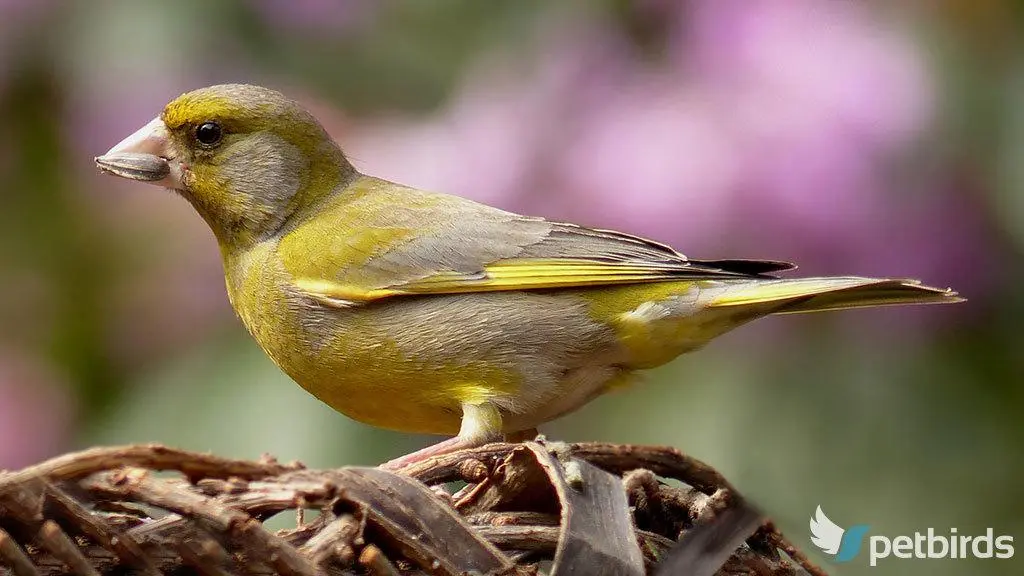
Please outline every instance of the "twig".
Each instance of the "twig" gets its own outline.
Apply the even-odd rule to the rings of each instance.
[[[343,514],[330,522],[316,535],[299,548],[300,552],[309,557],[314,564],[322,567],[333,561],[343,566],[348,566],[355,560],[354,550],[364,528],[364,523],[351,514]]]
[[[761,514],[754,508],[740,501],[730,508],[723,510],[708,518],[705,522],[691,530],[681,539],[679,544],[661,562],[656,572],[657,576],[668,576],[685,573],[689,576],[713,576],[727,561],[736,549],[740,548],[747,539],[761,523]]]
[[[397,569],[384,555],[379,548],[371,544],[365,547],[359,557],[359,563],[366,568],[369,573],[374,576],[401,576]]]
[[[54,485],[47,483],[45,493],[54,512],[57,516],[75,526],[83,533],[98,544],[111,549],[125,562],[147,576],[159,576],[160,572],[148,558],[134,537],[111,527],[109,523],[100,521],[99,517],[89,511]]]
[[[283,465],[271,460],[256,462],[252,461],[227,459],[211,455],[194,453],[154,444],[146,445],[104,448],[96,448],[64,455],[21,470],[0,475],[0,494],[13,486],[22,484],[32,478],[45,477],[51,481],[70,480],[83,477],[96,472],[122,467],[140,467],[155,470],[177,470],[190,477],[207,477],[222,478],[233,476],[244,478],[261,478],[303,468],[298,464]]]
[[[769,542],[780,549],[802,568],[812,576],[828,576],[826,572],[812,561],[786,538],[778,529],[774,522],[769,521],[764,524],[762,528],[767,534]]]
[[[175,548],[182,558],[185,564],[195,569],[204,576],[233,576],[233,574],[223,568],[228,557],[219,544],[207,539],[201,542],[191,541],[184,541],[176,543]]]
[[[768,522],[743,545],[745,523],[729,520],[744,502],[723,477],[707,465],[669,448],[542,442],[495,444],[440,457],[405,468],[400,475],[370,468],[311,470],[267,460],[244,462],[149,445],[83,451],[0,477],[0,576],[114,576],[129,568],[148,576],[171,572],[184,576],[291,576],[375,574],[536,574],[540,561],[552,561],[556,575],[585,565],[587,574],[654,574],[670,558],[686,574],[795,576],[798,564],[813,576],[824,575]],[[287,511],[294,515],[298,509],[319,511],[316,519],[272,534],[261,521]],[[469,483],[454,497],[442,483],[459,480]],[[680,488],[662,482],[667,476],[689,484]],[[183,475],[155,475],[155,469],[179,470]]]
[[[76,576],[100,576],[98,572],[91,566],[75,544],[56,523],[51,520],[46,520],[39,533],[39,539],[45,548],[64,563]]]
[[[146,503],[162,507],[183,516],[193,518],[211,529],[212,533],[228,535],[244,544],[248,553],[273,567],[284,576],[315,576],[315,568],[292,547],[278,537],[264,530],[260,523],[244,512],[230,508],[210,498],[182,490],[175,490],[164,483],[154,480],[148,471],[140,469],[129,469],[115,474],[108,478],[106,485],[94,484],[96,490],[104,490],[111,494],[134,498]]]
[[[570,446],[572,454],[601,468],[617,474],[622,474],[635,469],[647,469],[658,475],[679,480],[710,495],[719,489],[734,490],[730,483],[712,467],[697,459],[686,455],[674,448],[625,445],[615,445],[604,443],[577,443]]]
[[[0,561],[8,566],[12,569],[16,576],[39,576],[39,572],[19,545],[6,531],[0,528]]]

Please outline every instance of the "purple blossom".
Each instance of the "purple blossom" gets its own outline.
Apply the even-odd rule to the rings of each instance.
[[[537,52],[546,55],[529,74],[502,58],[484,59],[449,106],[428,119],[376,118],[339,137],[364,169],[410,183],[453,192],[509,208],[601,226],[620,227],[663,240],[704,257],[746,256],[799,259],[809,273],[934,275],[941,282],[944,274],[927,263],[943,260],[942,244],[955,245],[966,262],[982,251],[975,228],[956,224],[964,215],[933,208],[890,211],[908,191],[896,186],[887,170],[894,159],[910,150],[931,126],[935,90],[921,57],[903,31],[883,26],[864,4],[803,1],[780,2],[728,0],[661,6],[670,22],[667,55],[652,60],[631,49],[625,36],[611,24],[595,20],[540,38]],[[957,192],[946,187],[918,200],[945,206]],[[881,247],[891,267],[874,260]],[[879,238],[901,237],[880,247]]]

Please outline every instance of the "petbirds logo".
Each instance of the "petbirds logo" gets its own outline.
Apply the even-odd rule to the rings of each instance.
[[[815,514],[810,520],[811,541],[823,551],[828,554],[835,556],[834,560],[841,563],[850,561],[859,554],[863,538],[869,529],[868,525],[860,524],[844,529],[830,520],[824,513],[820,505],[816,509]]]
[[[912,535],[903,535],[892,537],[877,535],[869,535],[869,566],[876,566],[878,561],[893,556],[900,559],[938,559],[991,558],[1008,559],[1014,556],[1013,537],[1008,535],[995,536],[993,528],[988,528],[983,536],[960,535],[955,527],[948,530],[948,535],[937,534],[933,527],[923,532],[916,532]],[[824,513],[819,505],[810,520],[811,541],[825,553],[833,556],[836,563],[850,562],[859,554],[865,536],[870,529],[870,525],[858,524],[845,529],[831,521]]]

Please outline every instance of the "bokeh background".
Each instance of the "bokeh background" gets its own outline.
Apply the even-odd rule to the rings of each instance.
[[[926,530],[1010,534],[1024,547],[1024,343],[1024,8],[1014,1],[635,0],[254,1],[0,0],[0,469],[19,467],[68,450],[92,445],[154,441],[245,458],[268,452],[315,466],[375,463],[436,440],[375,430],[334,413],[287,380],[247,337],[228,304],[213,238],[186,203],[166,192],[98,175],[90,159],[157,114],[164,103],[183,91],[213,83],[244,81],[275,86],[312,107],[362,170],[413,185],[456,193],[516,211],[625,230],[673,244],[692,256],[788,259],[801,263],[801,273],[916,277],[956,288],[971,300],[960,306],[852,312],[761,320],[655,372],[642,385],[601,399],[543,430],[557,439],[672,444],[722,469],[814,557],[806,522],[818,504],[840,525],[863,523],[888,536]],[[1010,561],[894,560],[870,570],[864,557],[834,570],[839,574],[1021,574],[1023,549]]]

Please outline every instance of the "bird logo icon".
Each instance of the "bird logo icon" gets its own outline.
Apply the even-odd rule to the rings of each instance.
[[[850,561],[860,552],[861,544],[864,536],[869,529],[868,525],[861,524],[852,526],[848,529],[842,528],[827,517],[819,504],[809,522],[812,543],[827,554],[834,556],[834,560],[841,563]]]

